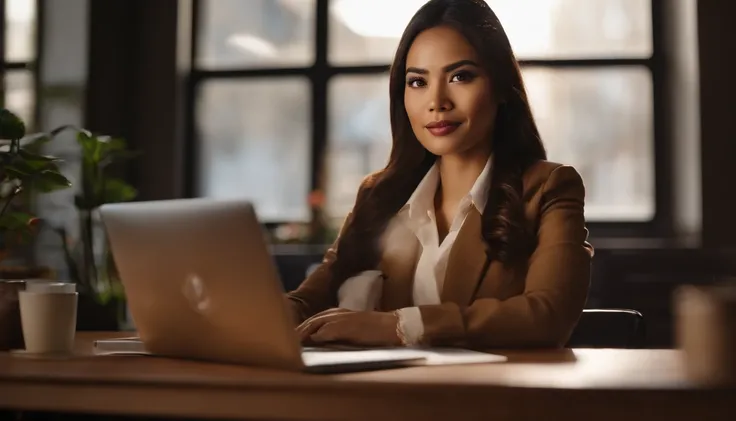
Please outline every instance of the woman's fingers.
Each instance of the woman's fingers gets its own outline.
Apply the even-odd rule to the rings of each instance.
[[[325,316],[333,314],[343,313],[350,312],[350,310],[339,308],[332,308],[327,310],[326,310],[316,314],[305,320],[301,325],[297,327],[297,331],[301,327],[309,324],[315,320],[320,319]]]
[[[322,326],[326,321],[322,319],[313,319],[304,322],[297,328],[297,332],[302,342],[308,338]]]
[[[309,341],[316,343],[334,342],[344,338],[344,328],[347,324],[345,319],[335,321],[331,321],[324,324],[315,332],[309,337]]]
[[[327,323],[334,320],[345,317],[351,314],[352,312],[342,309],[331,309],[314,316],[304,322],[297,328],[297,333],[303,343],[306,340],[314,333]]]
[[[401,341],[396,334],[397,317],[393,313],[375,312],[339,312],[325,315],[314,319],[310,325],[306,327],[302,333],[302,343],[315,344],[335,343],[336,342],[362,346],[401,346]]]
[[[327,315],[340,313],[344,313],[351,312],[351,310],[349,310],[341,308],[331,308],[329,309],[321,312],[314,315],[305,321],[305,322],[322,317]]]

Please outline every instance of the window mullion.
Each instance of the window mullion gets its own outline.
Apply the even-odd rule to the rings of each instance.
[[[200,20],[200,14],[203,8],[200,0],[192,0],[191,26],[191,30],[189,58],[189,73],[186,85],[185,97],[186,105],[184,120],[185,129],[184,136],[184,197],[196,197],[199,193],[199,186],[200,166],[197,159],[200,149],[199,140],[197,130],[196,96],[198,85],[194,79],[198,49],[198,36],[201,29],[199,24]]]
[[[310,76],[312,84],[312,140],[311,175],[310,190],[321,188],[324,156],[326,149],[328,120],[328,100],[327,95],[329,74],[328,53],[329,7],[328,0],[316,0],[315,61]]]
[[[5,0],[0,0],[0,63],[3,63],[0,66],[0,107],[4,107],[5,103],[5,49],[6,27],[6,9]]]
[[[653,106],[652,115],[653,119],[654,177],[655,213],[654,222],[657,230],[660,234],[668,235],[674,230],[673,225],[671,207],[672,199],[671,182],[671,158],[670,154],[671,146],[671,132],[664,116],[668,115],[668,109],[671,105],[668,99],[667,84],[667,67],[664,55],[664,35],[665,29],[663,0],[651,0],[652,32],[652,84]]]

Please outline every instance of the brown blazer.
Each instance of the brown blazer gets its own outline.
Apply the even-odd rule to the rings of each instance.
[[[473,208],[465,221],[451,250],[440,304],[419,306],[425,329],[423,342],[428,345],[463,346],[489,348],[546,347],[564,347],[585,305],[590,279],[590,270],[593,248],[587,241],[588,232],[584,220],[584,184],[579,174],[572,167],[541,160],[529,168],[523,176],[523,197],[526,222],[531,230],[537,233],[537,246],[525,265],[506,266],[496,260],[486,266],[485,248],[481,235],[481,214]],[[385,240],[380,269],[385,277],[380,310],[387,311],[412,306],[412,290],[413,276],[421,248],[417,239],[408,229],[392,229],[391,237]],[[329,293],[330,267],[336,258],[335,246],[328,250],[320,267],[295,290],[286,295],[299,321],[338,304],[336,297]],[[370,177],[361,186],[358,197],[371,187]],[[351,218],[349,214],[344,225],[349,225]]]

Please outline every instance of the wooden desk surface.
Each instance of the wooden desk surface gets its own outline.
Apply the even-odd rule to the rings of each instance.
[[[336,375],[298,374],[246,367],[141,356],[92,356],[92,342],[95,338],[125,336],[120,333],[79,333],[78,338],[78,356],[66,359],[34,359],[0,352],[0,408],[10,409],[181,417],[186,416],[213,418],[323,420],[340,419],[514,419],[554,420],[661,419],[736,419],[736,390],[699,388],[687,380],[676,350],[579,350],[495,352],[507,355],[510,362],[467,366],[421,367]]]

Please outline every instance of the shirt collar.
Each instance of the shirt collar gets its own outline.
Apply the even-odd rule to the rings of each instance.
[[[407,210],[409,219],[415,219],[421,216],[425,216],[429,210],[433,208],[435,194],[440,180],[438,163],[435,163],[430,169],[421,181],[404,206],[401,211]]]
[[[434,197],[440,180],[438,163],[435,163],[426,174],[401,210],[400,212],[408,211],[408,218],[414,219],[421,215],[423,216],[434,207]],[[474,184],[466,197],[471,201],[481,215],[482,215],[488,199],[488,192],[491,180],[493,155],[491,155],[481,173],[476,180]]]
[[[486,163],[486,164],[480,175],[479,175],[469,193],[470,198],[480,214],[482,215],[486,205],[488,197],[488,193],[490,185],[492,172],[493,160],[493,156],[491,155]]]

